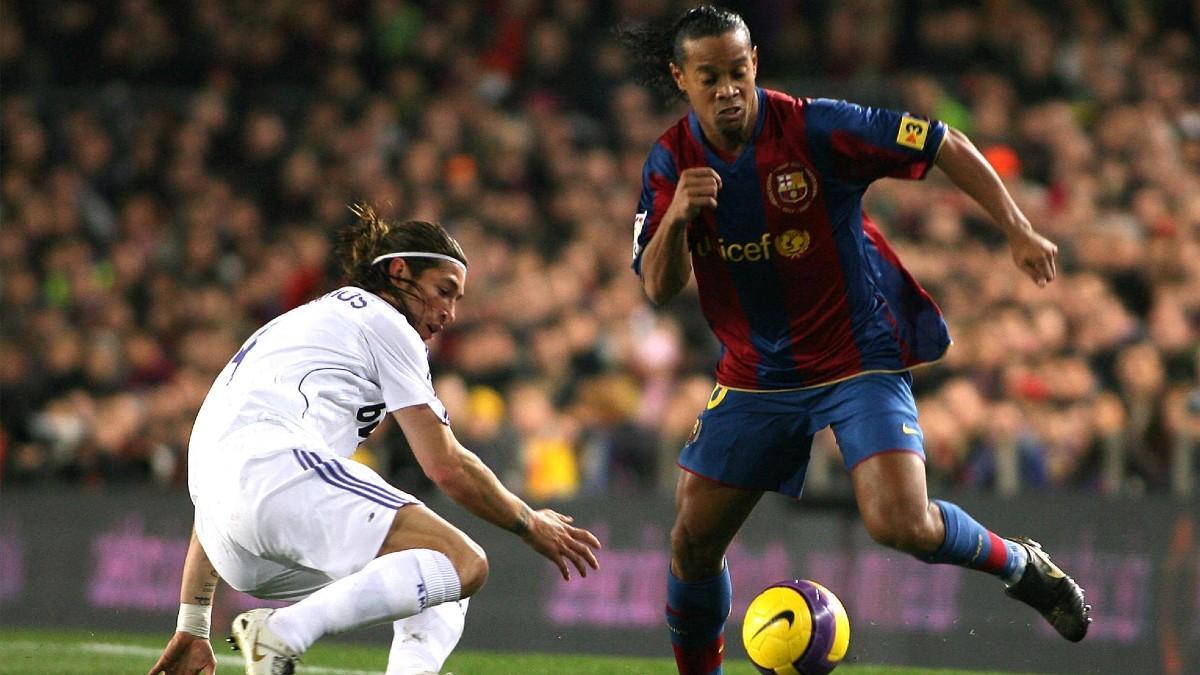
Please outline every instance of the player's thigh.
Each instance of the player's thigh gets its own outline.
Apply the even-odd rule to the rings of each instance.
[[[242,514],[241,543],[254,554],[290,567],[299,567],[320,572],[335,580],[358,571],[375,557],[391,528],[396,512],[421,503],[417,499],[395,488],[367,466],[325,450],[297,448],[247,462],[241,477],[243,499],[247,510]]]
[[[945,539],[944,525],[938,510],[928,499],[924,464],[916,455],[909,453],[883,453],[873,455],[859,463],[851,473],[857,505],[865,527],[874,540],[887,546],[916,555],[932,553]]]
[[[914,455],[921,464],[924,460],[923,435],[918,422],[917,409],[910,387],[911,377],[908,373],[863,375],[835,385],[822,402],[821,422],[829,424],[837,440],[847,470],[853,472],[856,466],[868,458],[884,453],[906,453]]]
[[[378,552],[379,556],[395,552],[414,549],[431,549],[441,552],[449,558],[465,582],[470,576],[486,575],[486,555],[482,547],[464,533],[426,506],[417,504],[408,506],[396,512],[391,526]]]
[[[925,521],[928,502],[924,460],[923,435],[918,424],[916,404],[910,388],[911,376],[906,373],[866,375],[846,382],[838,392],[837,413],[832,416],[831,424],[851,477],[860,512],[870,531],[883,533],[918,526]]]
[[[860,512],[871,530],[871,523],[878,523],[882,526],[894,525],[923,520],[928,504],[928,497],[924,464],[919,457],[911,453],[879,453],[870,456],[857,464],[851,472],[851,479]]]
[[[792,392],[746,392],[718,386],[705,409],[698,417],[691,436],[680,453],[679,464],[684,470],[720,485],[754,491],[775,491],[797,498],[802,489],[810,452],[813,431],[803,395]]]
[[[764,491],[727,486],[687,471],[681,471],[676,488],[676,519],[671,533],[672,563],[673,572],[686,581],[694,581],[712,576],[720,571],[725,550],[760,499]]]
[[[306,596],[330,583],[333,579],[324,573],[267,559],[238,543],[245,540],[240,531],[246,528],[236,524],[231,527],[231,520],[221,510],[213,508],[197,508],[195,512],[195,529],[208,558],[222,579],[234,589],[265,599],[296,599]]]

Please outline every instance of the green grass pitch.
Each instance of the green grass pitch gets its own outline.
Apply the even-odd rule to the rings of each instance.
[[[6,628],[0,630],[0,675],[114,675],[143,674],[153,664],[168,636],[81,632],[17,630]],[[443,670],[458,675],[562,675],[676,675],[670,658],[652,659],[623,658],[602,656],[461,651],[453,654]],[[310,650],[298,670],[298,675],[366,675],[383,673],[386,664],[387,648],[333,643],[326,641]],[[996,672],[853,665],[842,665],[835,675],[1001,675]],[[214,645],[218,654],[218,673],[229,675],[241,672],[240,658],[226,650],[222,642]],[[726,675],[755,675],[755,670],[747,662],[726,663]]]

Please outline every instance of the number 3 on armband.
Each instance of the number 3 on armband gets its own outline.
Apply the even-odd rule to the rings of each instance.
[[[385,403],[379,403],[365,406],[359,409],[356,416],[357,420],[365,425],[358,430],[358,435],[365,440],[379,424],[385,407]]]

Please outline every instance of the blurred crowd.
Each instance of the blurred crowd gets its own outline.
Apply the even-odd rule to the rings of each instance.
[[[328,236],[357,200],[375,204],[386,216],[440,221],[459,239],[471,261],[467,292],[455,325],[430,346],[436,386],[460,439],[533,500],[671,489],[678,451],[709,395],[717,351],[691,290],[662,308],[650,306],[629,266],[642,163],[654,141],[686,108],[637,84],[612,26],[671,17],[687,4],[665,0],[334,0],[0,1],[0,480],[3,486],[59,483],[184,485],[190,424],[213,378],[257,325],[340,284]],[[764,0],[726,4],[745,14],[759,48],[760,83],[798,95],[842,97],[938,117],[967,132],[1001,174],[1036,227],[1060,245],[1059,280],[1040,290],[1013,266],[1002,236],[938,171],[920,183],[881,180],[868,194],[867,209],[947,315],[955,342],[944,361],[914,374],[933,484],[993,490],[1077,489],[1132,494],[1195,485],[1200,416],[1200,10],[1195,3],[859,0],[798,3]],[[385,425],[358,454],[409,490],[419,491],[421,478],[396,429]],[[826,432],[815,443],[811,490],[837,490],[846,486],[835,442]]]

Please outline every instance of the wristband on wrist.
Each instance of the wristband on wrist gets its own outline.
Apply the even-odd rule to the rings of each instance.
[[[202,605],[181,603],[179,611],[176,630],[188,633],[207,640],[210,635],[211,614],[212,610],[211,605]]]

